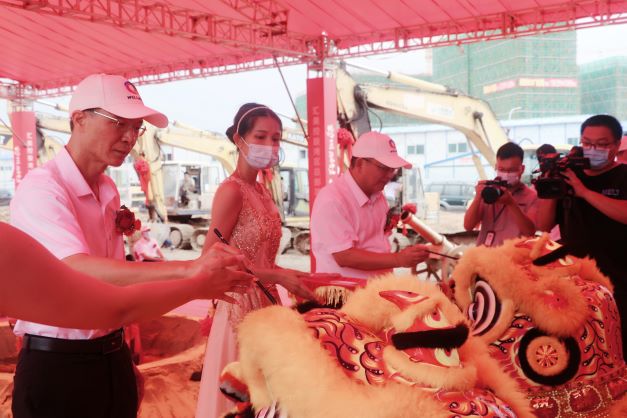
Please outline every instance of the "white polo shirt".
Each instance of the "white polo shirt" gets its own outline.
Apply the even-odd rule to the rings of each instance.
[[[357,184],[348,170],[332,183],[324,187],[318,194],[314,203],[311,218],[311,240],[312,250],[316,259],[316,273],[338,273],[345,277],[366,278],[375,275],[387,273],[392,270],[362,270],[339,266],[332,254],[353,248],[379,253],[390,253],[390,245],[384,230],[387,214],[389,207],[383,193],[380,192],[368,197]]]
[[[64,147],[55,158],[41,167],[29,172],[18,187],[10,205],[11,224],[34,238],[60,260],[76,254],[82,254],[124,260],[124,245],[122,235],[115,230],[116,211],[120,208],[119,194],[113,181],[103,173],[99,179],[100,202],[96,197],[69,154]],[[23,321],[18,321],[14,329],[16,335],[30,334],[67,339],[91,339],[108,334],[114,330],[84,330],[61,328]],[[37,293],[37,289],[33,289],[33,299],[47,297]]]

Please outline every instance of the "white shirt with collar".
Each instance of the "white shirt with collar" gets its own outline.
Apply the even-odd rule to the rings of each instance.
[[[45,247],[60,260],[73,255],[82,254],[124,260],[124,245],[122,235],[116,231],[115,224],[116,213],[120,207],[120,197],[112,178],[102,174],[98,181],[100,200],[96,197],[66,149],[64,147],[55,158],[41,167],[29,172],[20,184],[10,204],[11,224],[31,236]],[[54,327],[20,320],[16,324],[14,331],[16,335],[28,334],[67,339],[91,339],[108,334],[114,330],[83,330]],[[34,288],[32,298],[43,298],[47,295],[40,295]]]
[[[347,267],[339,267],[332,254],[353,248],[379,253],[390,253],[390,245],[384,230],[387,214],[389,208],[383,193],[378,192],[369,197],[359,187],[350,173],[346,171],[332,183],[321,189],[314,203],[311,218],[311,240],[312,248],[316,261],[316,273],[338,273],[345,277],[364,278],[388,272],[392,270],[363,270]]]

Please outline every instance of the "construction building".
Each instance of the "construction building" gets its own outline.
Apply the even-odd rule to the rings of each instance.
[[[566,116],[580,113],[578,70],[576,60],[576,34],[573,30],[557,33],[469,44],[433,49],[433,81],[458,89],[470,95],[488,101],[499,120]]]
[[[622,120],[627,119],[627,57],[623,56],[615,56],[580,65],[579,80],[581,87],[581,112],[585,114],[591,114],[606,113],[611,114]]]

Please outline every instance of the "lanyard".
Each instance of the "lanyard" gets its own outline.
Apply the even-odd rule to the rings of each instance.
[[[498,219],[499,219],[506,207],[504,204],[498,213],[497,215],[496,210],[495,208],[496,204],[494,204],[490,206],[492,206],[493,220],[493,226],[495,225]],[[514,190],[510,192],[513,199],[513,196],[522,190],[522,187],[518,187]],[[517,201],[515,203],[518,205]]]
[[[500,217],[505,209],[505,205],[502,205],[502,207],[498,213],[496,213],[495,205],[492,205],[493,221],[493,227],[495,226],[497,221]]]

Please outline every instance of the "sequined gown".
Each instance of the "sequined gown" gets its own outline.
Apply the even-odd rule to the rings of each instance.
[[[222,370],[227,364],[237,359],[237,347],[234,329],[246,313],[270,304],[261,290],[254,286],[245,294],[233,294],[238,304],[219,303],[213,321],[206,351],[197,407],[196,418],[218,418],[233,406],[219,390],[219,377]],[[271,268],[275,266],[275,258],[280,244],[281,232],[281,221],[279,213],[268,191],[260,184],[251,185],[232,175],[225,181],[221,187],[232,181],[239,185],[242,197],[242,207],[236,224],[231,234],[230,243],[240,249],[250,264],[259,268]],[[270,289],[272,293],[276,294],[276,289]]]

